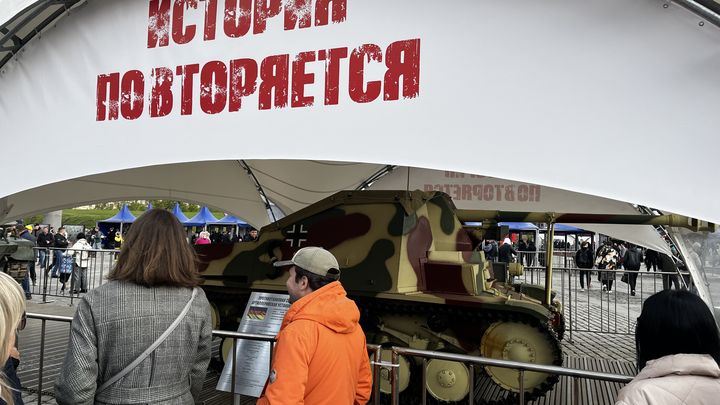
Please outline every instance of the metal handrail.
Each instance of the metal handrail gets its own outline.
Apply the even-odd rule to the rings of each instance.
[[[462,362],[471,364],[471,371],[474,364],[515,369],[519,370],[521,381],[525,371],[543,372],[551,374],[562,375],[574,378],[574,393],[575,403],[578,403],[579,390],[578,379],[588,379],[624,383],[631,381],[633,377],[629,376],[554,366],[537,364],[442,352],[422,350],[400,347],[391,347],[392,363],[381,362],[381,346],[373,344],[367,344],[368,351],[372,353],[373,395],[374,403],[379,403],[380,395],[379,372],[382,367],[392,367],[391,382],[393,403],[398,405],[399,397],[398,383],[400,363],[399,356],[404,355],[418,357]],[[37,319],[42,321],[38,386],[38,405],[42,404],[42,389],[46,326],[46,321],[72,322],[73,317],[33,313],[28,313],[27,318],[32,319]],[[236,343],[238,339],[242,339],[268,342],[272,345],[276,342],[275,337],[265,335],[219,330],[213,330],[212,335],[217,337],[234,339],[233,350],[236,359]],[[470,374],[470,383],[472,386],[474,375]],[[471,404],[474,399],[473,395],[469,395]],[[425,386],[425,374],[421,385]],[[233,394],[235,385],[233,380],[232,387]],[[520,397],[524,397],[524,391],[521,391]]]
[[[573,378],[574,387],[573,392],[573,403],[579,403],[579,389],[578,382],[580,378],[614,382],[625,383],[632,381],[633,377],[624,375],[606,373],[538,364],[488,358],[484,357],[398,347],[392,347],[391,382],[392,404],[399,405],[399,379],[400,359],[401,355],[420,357],[424,359],[435,359],[471,363],[470,387],[474,386],[474,376],[472,370],[472,365],[476,364],[484,366],[488,366],[517,369],[519,373],[520,390],[518,397],[520,405],[525,405],[523,383],[525,371],[541,372],[551,374],[567,376]],[[474,398],[473,389],[468,394],[470,404],[473,404]],[[423,372],[423,380],[421,385],[424,389],[426,382],[426,376]],[[423,396],[423,403],[426,396]]]
[[[37,391],[38,393],[38,405],[42,405],[42,390],[46,327],[46,321],[52,321],[72,323],[73,317],[47,314],[33,313],[26,313],[27,319],[36,319],[41,320],[41,335],[40,354]],[[262,341],[270,343],[271,347],[270,366],[272,363],[272,350],[277,338],[273,336],[240,332],[220,330],[212,330],[212,336],[222,338],[229,338],[233,339],[233,359],[237,358],[237,340],[243,340]],[[380,369],[382,365],[381,360],[381,354],[382,346],[373,344],[366,344],[368,351],[372,353],[372,369],[373,393],[374,403],[378,404],[380,399],[379,384],[374,383],[379,380],[378,378]],[[236,362],[233,361],[232,370],[231,395],[235,395]]]

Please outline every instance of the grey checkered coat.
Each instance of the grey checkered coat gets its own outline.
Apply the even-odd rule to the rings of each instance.
[[[199,291],[186,317],[161,345],[133,370],[96,397],[96,388],[116,374],[135,359],[161,335],[180,313],[190,298],[192,289],[166,287],[148,288],[127,282],[112,281],[93,290],[81,300],[72,323],[70,340],[63,367],[55,385],[57,404],[192,404],[198,401],[211,353],[211,323],[210,306],[203,292]]]

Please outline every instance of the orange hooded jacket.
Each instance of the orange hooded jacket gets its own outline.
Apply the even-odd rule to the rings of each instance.
[[[293,303],[286,314],[278,336],[271,371],[263,396],[257,401],[258,405],[300,404],[325,405],[364,404],[370,399],[372,379],[364,332],[359,325],[359,312],[355,303],[346,297],[346,293],[340,282],[332,282]]]

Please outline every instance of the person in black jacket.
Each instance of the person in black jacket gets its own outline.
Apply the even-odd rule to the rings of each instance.
[[[505,237],[503,244],[499,247],[498,252],[498,261],[501,262],[508,263],[508,264],[512,262],[515,255],[517,255],[517,251],[514,248],[510,239]]]
[[[589,269],[593,269],[594,259],[593,252],[588,241],[584,241],[581,245],[581,249],[576,252],[575,257],[575,264],[580,269],[579,272],[581,291],[585,291],[585,281],[587,281],[587,288],[591,289],[591,272]]]
[[[642,261],[642,253],[641,248],[630,245],[626,251],[625,255],[623,257],[623,267],[627,270],[631,270],[631,272],[624,273],[627,275],[628,283],[630,286],[632,296],[636,295],[635,291],[638,274],[636,271],[639,271]]]
[[[46,269],[48,264],[48,248],[53,247],[54,245],[54,236],[50,233],[48,227],[43,227],[37,238],[37,246],[43,249],[39,249],[39,264],[41,269]]]
[[[645,253],[645,259],[646,271],[650,271],[651,267],[656,273],[659,260],[659,254],[658,252],[651,249],[647,249]]]
[[[526,266],[532,266],[534,262],[535,251],[537,250],[535,245],[533,241],[526,236],[528,235],[523,235],[520,240],[518,244],[518,250],[520,253],[520,263]]]
[[[251,228],[248,233],[245,234],[243,238],[243,242],[252,242],[258,240],[258,232],[255,228]]]
[[[54,252],[54,259],[52,267],[52,274],[54,275],[59,274],[61,264],[63,255],[69,244],[66,234],[66,229],[62,225],[54,236],[54,242],[53,247],[57,249]]]
[[[485,251],[485,256],[488,261],[494,261],[497,256],[498,252],[498,248],[497,244],[495,240],[486,240],[484,245],[483,248],[484,253]]]
[[[662,274],[663,289],[668,290],[674,285],[676,290],[680,288],[678,276],[678,268],[674,261],[672,257],[664,253],[659,253],[658,266],[659,270],[664,273],[669,273],[667,274]]]
[[[34,286],[36,282],[35,263],[34,259],[27,261],[28,270],[21,284],[25,294],[27,300],[32,298],[30,284],[30,279],[32,279],[32,283]],[[24,225],[18,224],[16,227],[16,234],[17,238],[26,240],[32,243],[34,247],[36,243],[36,239]]]

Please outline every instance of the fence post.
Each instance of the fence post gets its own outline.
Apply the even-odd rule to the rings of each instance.
[[[520,369],[519,372],[519,378],[518,376],[519,382],[519,404],[521,405],[525,405],[525,401],[524,396],[525,398],[524,391],[524,370]]]
[[[572,335],[573,315],[573,297],[572,292],[573,288],[572,281],[573,279],[574,269],[567,269],[569,277],[568,278],[568,285],[569,297],[568,301],[569,311],[569,321],[566,325],[566,329],[570,328],[569,335],[569,343],[573,343]],[[577,294],[576,296],[576,303],[577,301]]]
[[[391,390],[392,398],[391,403],[394,405],[399,405],[399,355],[396,348],[392,346],[392,359],[391,382]]]
[[[43,377],[44,361],[46,326],[46,320],[42,318],[41,323],[41,337],[40,352],[39,367],[38,390],[37,394],[38,398],[38,405],[42,405],[42,393]]]
[[[572,377],[573,381],[573,404],[578,405],[580,404],[579,397],[579,392],[580,388],[579,379],[578,377]]]
[[[373,404],[380,405],[380,383],[379,379],[380,375],[380,367],[378,364],[381,360],[381,348],[376,346],[373,356],[374,360],[373,371],[373,393],[374,397]]]
[[[41,268],[43,275],[42,280],[43,286],[42,303],[48,303],[54,301],[47,301],[47,297],[49,278],[49,268],[51,250],[48,248],[44,248],[45,252],[44,259]]]
[[[425,405],[427,402],[427,363],[428,361],[426,357],[423,357],[422,360],[423,360],[422,369],[422,381],[421,385],[422,401],[422,405]]]
[[[233,398],[233,402],[235,400],[236,374],[236,370],[237,366],[236,362],[237,358],[237,339],[233,337],[232,358],[232,364],[231,385],[231,394]]]
[[[472,405],[474,404],[474,364],[471,363],[469,366],[469,404]]]

